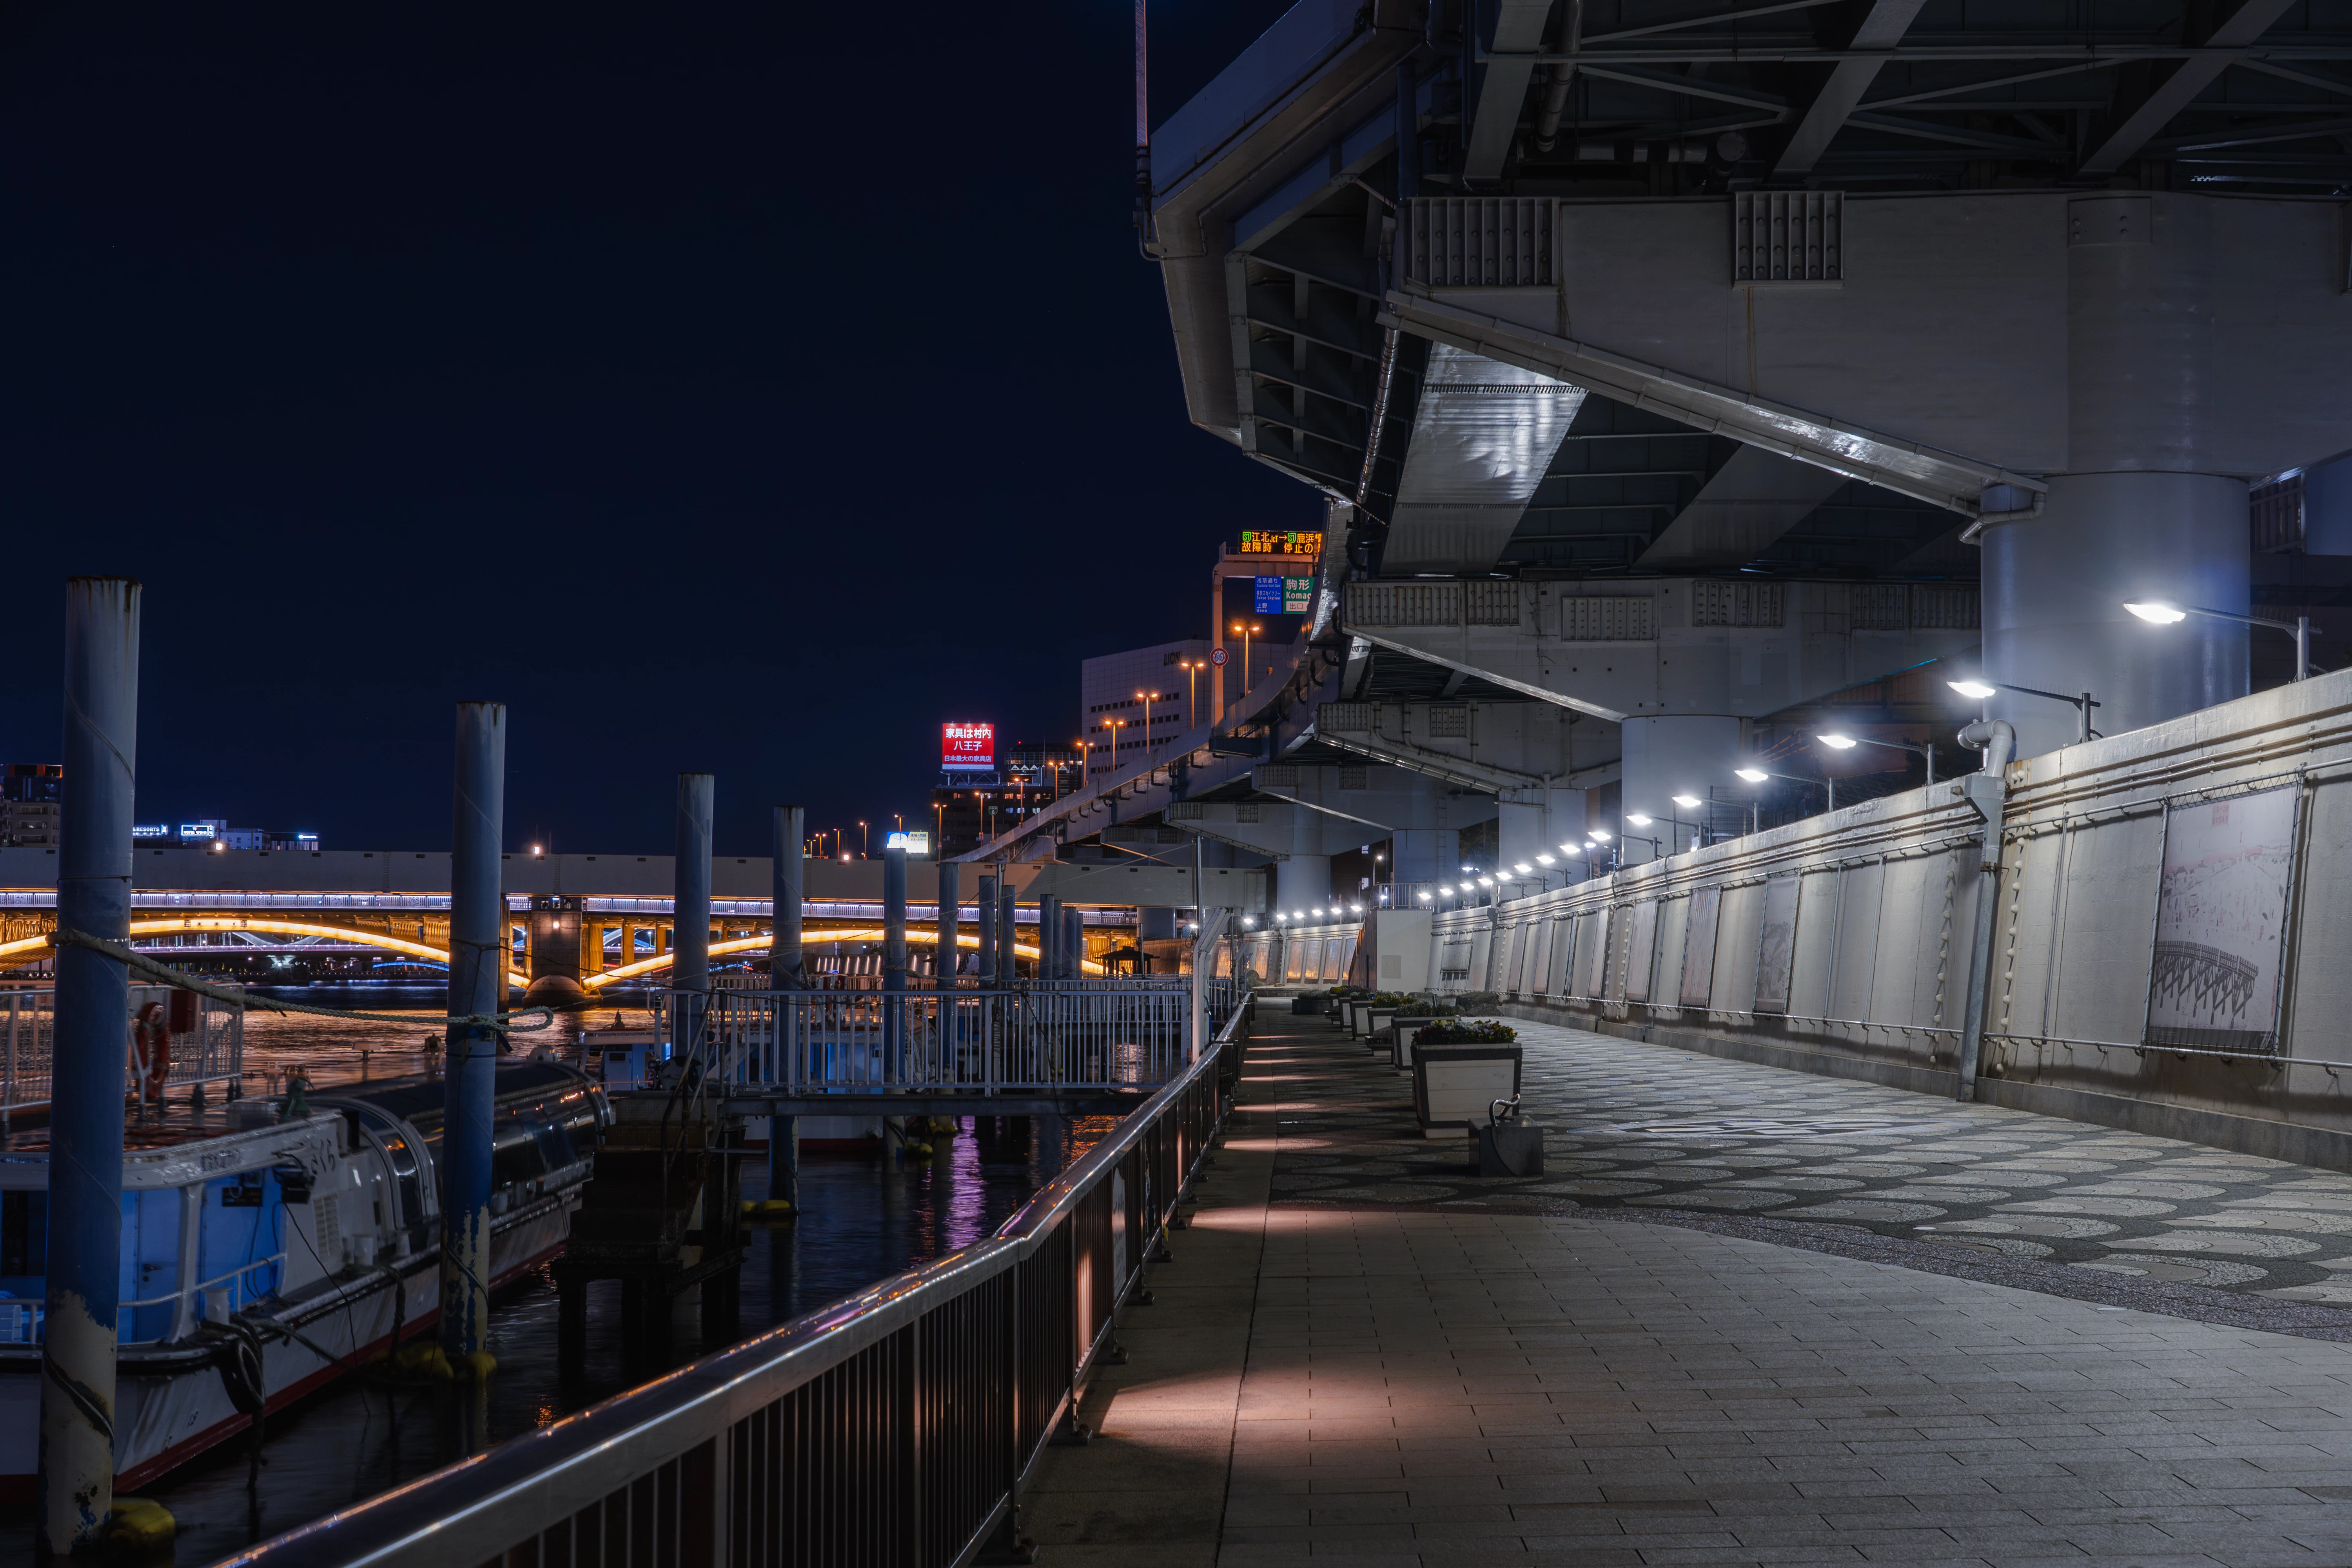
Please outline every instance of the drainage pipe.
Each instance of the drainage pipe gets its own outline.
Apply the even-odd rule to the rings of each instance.
[[[1982,769],[1967,784],[1969,801],[1984,819],[1969,983],[1955,1099],[1967,1103],[1976,1100],[1990,966],[1990,951],[1997,909],[2005,799],[2005,771],[2016,745],[2012,726],[2001,721],[1979,721],[1962,729],[1957,737],[1962,746],[1984,752]]]
[[[1574,59],[1580,44],[1582,0],[1565,0],[1560,32],[1559,51],[1570,58],[1553,66],[1540,110],[1536,132],[1535,147],[1538,153],[1547,154],[1552,153],[1577,67]]]

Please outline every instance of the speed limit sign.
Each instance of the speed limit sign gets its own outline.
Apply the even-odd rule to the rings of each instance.
[[[1227,663],[1227,653],[1225,649],[1220,647],[1213,650],[1211,657],[1212,663],[1218,667],[1222,667]]]

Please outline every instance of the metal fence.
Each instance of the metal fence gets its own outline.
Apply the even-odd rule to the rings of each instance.
[[[995,1236],[700,1361],[649,1384],[226,1560],[273,1568],[595,1568],[945,1567],[966,1561],[1002,1525],[1050,1438],[1070,1429],[1082,1389],[1112,1341],[1114,1311],[1138,1286],[1226,1112],[1240,1051],[1238,1023],[1229,1018],[1217,1043],[1012,1218]]]
[[[719,1083],[791,1092],[930,1089],[982,1094],[1005,1090],[1153,1087],[1173,1079],[1190,1058],[1192,982],[1146,979],[1032,984],[1000,991],[713,991],[705,1004],[701,1054]],[[667,993],[658,999],[664,1037],[675,1040],[682,994]]]
[[[0,1115],[48,1104],[54,1032],[55,991],[44,988],[0,991]],[[173,1036],[165,1092],[216,1083],[237,1083],[242,1072],[242,1008],[207,996],[191,994],[196,1008],[194,1029]],[[174,987],[134,985],[130,988],[130,1011],[125,1022],[125,1094],[135,1094],[147,1074],[147,1062],[132,1030],[137,1018],[150,1004],[163,1007],[167,1017]]]

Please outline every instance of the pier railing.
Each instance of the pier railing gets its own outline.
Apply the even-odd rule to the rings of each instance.
[[[701,1035],[703,1059],[718,1083],[779,1092],[866,1092],[933,1089],[961,1094],[1089,1089],[1146,1089],[1170,1081],[1190,1059],[1192,984],[1189,979],[1140,979],[1028,984],[1003,990],[715,992],[709,995]],[[677,1039],[677,993],[661,997],[665,1037]]]
[[[1099,1359],[1113,1347],[1114,1313],[1138,1288],[1226,1112],[1240,1051],[1238,1012],[1207,1050],[1005,1224],[997,1235],[458,1464],[225,1560],[258,1568],[767,1568],[773,1563],[827,1568],[951,1568],[1009,1526],[1018,1493],[1051,1438],[1074,1432],[1076,1404]]]
[[[10,989],[0,991],[0,1120],[14,1111],[45,1106],[49,1102],[55,1008],[54,989]],[[163,1088],[166,1093],[217,1083],[236,1084],[242,1077],[242,1009],[200,994],[188,994],[196,1009],[194,1029],[173,1034]],[[159,1005],[168,1018],[173,988],[158,985],[131,985],[124,1037],[126,1096],[136,1096],[150,1067],[135,1035],[136,1020],[150,1005]]]

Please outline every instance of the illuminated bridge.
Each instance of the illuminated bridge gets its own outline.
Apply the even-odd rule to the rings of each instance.
[[[140,948],[211,958],[343,954],[371,951],[426,964],[446,962],[449,856],[445,852],[279,852],[173,847],[139,849],[131,936]],[[517,855],[507,857],[506,893],[519,982],[551,973],[578,979],[592,990],[620,982],[657,981],[668,966],[674,936],[671,856]],[[1014,872],[1019,922],[1034,927],[1036,897],[1053,892],[1079,911],[1089,935],[1090,961],[1133,942],[1139,907],[1192,907],[1198,900],[1193,870],[1170,865],[1085,868],[1043,864]],[[804,863],[803,932],[811,946],[879,942],[884,917],[879,860]],[[0,848],[0,969],[37,963],[48,956],[47,933],[54,929],[56,857],[44,848]],[[714,859],[710,954],[719,962],[765,954],[772,925],[771,862],[765,856]],[[909,865],[908,942],[919,949],[937,945],[937,868],[921,862]],[[965,948],[977,947],[977,908],[964,903]],[[1250,888],[1258,874],[1220,869],[1210,878]],[[1034,961],[1033,945],[1016,946],[1019,959]]]

